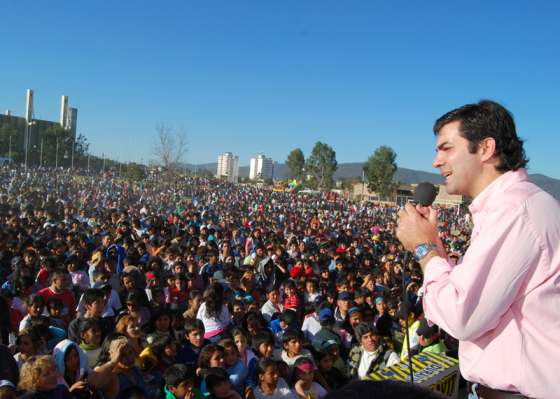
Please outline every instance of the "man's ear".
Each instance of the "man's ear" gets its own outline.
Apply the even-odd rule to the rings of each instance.
[[[485,138],[479,142],[479,152],[482,161],[487,161],[491,159],[492,157],[496,156],[496,143],[495,139],[491,137],[486,137],[488,138]]]

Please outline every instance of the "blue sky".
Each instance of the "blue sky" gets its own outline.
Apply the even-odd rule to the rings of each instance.
[[[23,115],[27,87],[35,90],[35,118],[58,120],[60,96],[68,94],[70,105],[78,108],[78,131],[88,136],[92,152],[122,160],[148,161],[154,157],[151,153],[157,122],[186,130],[190,147],[185,161],[192,163],[214,162],[221,151],[232,151],[240,156],[240,165],[248,165],[250,157],[261,151],[282,163],[293,148],[301,147],[307,157],[317,139],[333,146],[339,162],[364,161],[380,145],[388,145],[395,149],[399,166],[430,171],[435,142],[430,128],[437,117],[456,106],[486,98],[500,101],[513,112],[530,160],[530,172],[560,178],[560,164],[555,161],[560,142],[557,126],[560,109],[560,26],[557,22],[560,2],[552,1],[374,1],[230,0],[216,1],[86,1],[4,1],[0,29],[2,40],[0,62],[0,109]]]

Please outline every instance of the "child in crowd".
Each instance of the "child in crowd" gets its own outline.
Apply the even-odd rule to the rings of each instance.
[[[76,297],[79,297],[79,294],[89,288],[90,288],[90,280],[88,275],[85,271],[80,268],[80,259],[75,255],[71,255],[66,261],[66,266],[70,276],[74,291],[76,293]]]
[[[284,283],[284,296],[283,305],[284,309],[289,309],[297,312],[300,305],[300,300],[297,293],[295,284],[293,280],[289,280]]]
[[[251,363],[256,357],[252,350],[247,346],[247,338],[243,330],[239,328],[234,328],[231,334],[235,344],[239,352],[240,359],[247,368],[249,368]]]
[[[200,320],[195,319],[195,320],[185,322],[184,341],[183,345],[179,349],[177,355],[177,363],[186,364],[195,367],[197,363],[201,348],[209,342],[204,339],[204,326]]]
[[[154,313],[147,328],[148,332],[146,340],[149,345],[159,338],[168,337],[174,338],[174,334],[171,326],[172,320],[172,316],[171,312],[161,308],[158,312]]]
[[[429,352],[439,354],[444,354],[448,350],[443,340],[441,340],[438,326],[436,325],[429,326],[425,318],[420,321],[420,325],[417,331],[419,337],[420,349],[420,353]]]
[[[207,373],[205,380],[207,384],[208,394],[208,398],[213,399],[243,399],[233,388],[230,382],[228,375],[226,371],[220,368],[210,368]]]
[[[150,359],[154,363],[155,369],[161,373],[171,365],[176,363],[177,351],[175,342],[170,336],[161,336],[156,339],[150,344],[143,349],[139,356],[141,359],[145,357]]]
[[[169,303],[172,310],[178,309],[183,311],[187,309],[187,276],[183,273],[179,273],[181,274],[176,275],[172,286],[170,286],[169,291],[168,303]]]
[[[257,384],[253,391],[254,399],[297,399],[297,395],[289,387],[285,380],[281,378],[277,362],[269,358],[263,358],[259,360],[256,368],[257,380]]]
[[[312,361],[308,358],[304,357],[299,357],[294,364],[294,389],[301,399],[322,399],[328,393],[321,385],[314,381],[315,367]]]
[[[30,295],[27,300],[27,307],[28,313],[21,321],[19,325],[19,330],[30,329],[33,319],[36,319],[42,315],[44,311],[46,301],[42,296],[36,295]]]
[[[200,389],[202,393],[206,395],[208,392],[207,390],[205,377],[209,369],[214,368],[220,368],[225,370],[224,354],[224,350],[221,346],[214,344],[208,344],[202,348],[198,361],[196,374],[203,379],[200,384]]]
[[[227,373],[228,372],[230,380],[234,388],[240,395],[244,395],[246,385],[248,376],[248,369],[241,360],[237,347],[232,339],[227,338],[220,341],[218,344],[224,348],[224,362]]]
[[[339,372],[346,378],[348,375],[348,370],[347,365],[340,353],[340,346],[334,341],[329,341],[331,340],[325,342],[321,349],[331,355],[333,367]]]
[[[316,279],[314,279],[308,278],[305,283],[305,287],[304,302],[307,304],[313,304],[320,294],[318,290],[318,283]]]
[[[261,313],[264,319],[269,322],[275,317],[273,316],[280,314],[284,309],[283,305],[279,301],[280,295],[278,288],[272,288],[267,294],[267,300],[261,308]]]
[[[102,332],[99,320],[95,318],[89,318],[83,320],[80,324],[80,341],[79,346],[86,355],[88,367],[93,368],[97,362],[101,350],[102,336]]]
[[[16,350],[17,352],[14,356],[14,360],[15,359],[19,368],[21,368],[22,364],[31,357],[38,354],[39,344],[39,338],[36,333],[35,329],[29,328],[31,329],[25,329],[20,331],[16,339]]]
[[[281,360],[285,362],[288,366],[293,366],[298,358],[303,357],[311,359],[313,358],[310,352],[302,347],[303,341],[303,336],[300,330],[288,330],[284,333],[282,342],[283,344],[283,348],[280,357],[276,360]]]
[[[47,300],[47,308],[49,315],[49,321],[51,325],[65,330],[67,326],[61,317],[61,313],[63,309],[64,305],[60,298],[52,297]]]
[[[264,358],[272,358],[274,351],[274,340],[270,331],[263,330],[256,335],[252,340],[252,348],[253,352],[257,359]]]
[[[341,373],[337,368],[333,367],[333,356],[329,352],[325,351],[318,351],[315,357],[317,362],[318,368],[317,372],[321,375],[322,379],[328,383],[328,388],[335,390],[340,388],[348,382],[348,378]]]
[[[275,335],[275,339],[276,347],[281,349],[282,345],[282,341],[285,331],[291,328],[295,328],[296,320],[297,316],[294,311],[289,309],[285,309],[280,315],[278,319],[272,320],[270,323],[270,328]]]
[[[203,399],[204,397],[194,385],[195,377],[194,369],[192,367],[182,364],[174,364],[167,369],[163,376],[165,383],[164,391],[165,395],[165,399]]]

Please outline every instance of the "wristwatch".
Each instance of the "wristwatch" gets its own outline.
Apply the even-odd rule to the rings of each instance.
[[[436,244],[430,243],[423,243],[416,246],[414,252],[414,257],[417,262],[419,262],[433,250],[437,252],[438,248]]]

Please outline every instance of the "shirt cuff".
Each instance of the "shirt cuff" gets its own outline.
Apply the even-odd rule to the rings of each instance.
[[[428,261],[424,270],[424,275],[423,288],[424,296],[428,294],[429,286],[430,284],[439,280],[441,276],[452,271],[452,267],[447,260],[439,256],[435,256]]]

